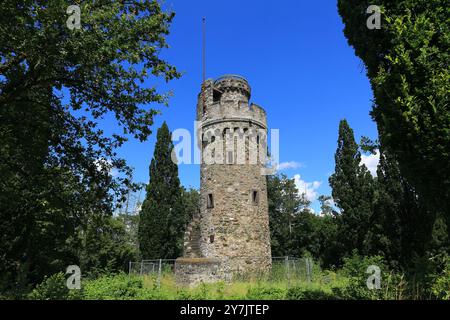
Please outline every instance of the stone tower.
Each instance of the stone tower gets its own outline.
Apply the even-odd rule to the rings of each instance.
[[[271,257],[266,178],[264,169],[267,150],[267,130],[266,113],[259,105],[249,104],[251,89],[246,79],[235,75],[227,75],[214,80],[207,80],[198,96],[197,111],[198,130],[197,135],[201,152],[201,209],[188,226],[185,236],[185,247],[184,256],[188,258],[208,258],[221,262],[218,270],[228,274],[239,272],[256,272],[269,270],[271,265]]]

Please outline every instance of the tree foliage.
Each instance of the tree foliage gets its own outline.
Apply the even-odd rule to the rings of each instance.
[[[168,46],[165,39],[174,14],[163,12],[157,1],[84,1],[79,4],[81,11],[81,28],[71,30],[66,26],[68,2],[61,0],[49,1],[31,0],[19,1],[5,0],[0,7],[0,139],[0,246],[2,282],[0,288],[23,286],[40,281],[44,275],[64,270],[67,265],[77,263],[82,244],[78,236],[94,219],[111,214],[113,198],[122,197],[131,186],[131,169],[114,151],[131,136],[144,141],[151,132],[150,128],[157,110],[150,108],[149,103],[166,103],[168,95],[157,92],[156,87],[145,83],[152,75],[168,81],[179,76],[175,68],[159,58],[160,51]],[[120,130],[110,135],[104,133],[100,125],[105,116],[115,119]],[[113,177],[109,172],[114,167],[119,174]]]
[[[129,232],[126,228],[123,217],[106,217],[89,223],[87,230],[80,235],[82,243],[82,247],[81,251],[78,255],[80,258],[80,269],[84,272],[84,276],[89,276],[94,277],[106,273],[128,272],[129,262],[138,260],[138,252],[133,242]]]
[[[292,255],[292,243],[294,235],[293,226],[294,220],[297,214],[301,211],[302,207],[306,207],[309,203],[305,198],[300,196],[293,179],[289,179],[284,175],[274,175],[272,176],[267,176],[268,199],[269,217],[271,237],[271,245],[272,255],[279,256]]]
[[[337,228],[335,216],[327,214],[317,215],[309,208],[310,202],[306,199],[304,194],[300,194],[295,184],[294,179],[290,179],[284,175],[267,176],[270,232],[271,230],[271,247],[273,256],[292,256],[301,257],[305,255],[310,255],[324,265],[334,265],[337,258],[335,250],[336,230]],[[321,199],[330,199],[325,196]]]
[[[190,189],[183,188],[182,198],[184,207],[185,207],[186,221],[190,221],[193,217],[194,215],[198,215],[200,212],[200,195],[199,191],[193,188],[188,188]]]
[[[450,8],[447,0],[402,0],[396,1],[382,0],[377,3],[382,8],[382,21],[380,30],[369,30],[366,26],[366,8],[373,3],[369,1],[351,0],[338,0],[339,12],[345,24],[344,32],[350,44],[354,47],[356,55],[365,63],[374,94],[373,118],[377,123],[381,145],[397,159],[400,171],[420,196],[420,201],[435,214],[443,212],[450,226],[450,100]],[[422,219],[429,217],[426,210]]]
[[[426,251],[426,245],[429,241],[432,233],[434,222],[433,218],[429,211],[420,204],[419,197],[415,190],[403,176],[400,171],[396,157],[380,146],[380,160],[377,171],[377,177],[375,187],[375,193],[373,215],[370,221],[370,229],[368,235],[370,248],[368,250],[371,255],[382,255],[386,261],[390,263],[392,267],[406,267],[412,262],[415,257],[419,257],[424,255]]]
[[[178,174],[178,165],[172,161],[172,152],[174,148],[171,138],[170,132],[165,121],[162,126],[158,130],[156,143],[154,153],[150,166],[150,181],[147,187],[147,194],[142,206],[139,223],[139,235],[140,251],[143,259],[177,258],[182,253],[184,228],[187,221],[186,212],[183,202],[183,190],[180,185]]]
[[[446,227],[441,216],[435,221],[435,214],[425,206],[416,190],[402,174],[397,157],[377,142],[375,143],[363,137],[360,148],[355,142],[352,131],[346,122],[342,121],[340,125],[338,144],[336,155],[336,172],[329,178],[333,191],[333,198],[340,210],[337,216],[338,226],[336,242],[339,255],[337,262],[344,257],[348,257],[356,251],[363,255],[382,256],[392,269],[407,271],[414,270],[418,260],[434,259],[448,253],[448,239]],[[361,163],[359,148],[373,153],[377,152],[380,156],[376,177],[370,179],[365,168]],[[325,198],[320,201],[324,202]]]
[[[361,160],[361,156],[358,145],[355,141],[353,131],[348,124],[346,120],[341,120],[339,127],[338,147],[335,156],[335,171],[329,179],[330,184],[332,188],[332,196],[340,212],[338,219],[339,228],[337,241],[339,245],[342,256],[349,256],[356,249],[359,253],[364,254],[367,248],[366,237],[372,212],[373,196],[373,179],[365,165],[360,165]]]

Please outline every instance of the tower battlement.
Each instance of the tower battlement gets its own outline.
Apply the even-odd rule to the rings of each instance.
[[[214,80],[210,79],[206,80],[202,87],[202,91],[198,94],[197,115],[197,120],[205,124],[212,122],[216,123],[228,121],[237,121],[255,123],[260,127],[265,129],[267,128],[266,113],[264,109],[258,105],[253,103],[248,103],[251,96],[251,87],[246,79],[237,75],[225,75]]]
[[[220,91],[224,93],[229,92],[237,92],[241,94],[247,98],[247,100],[250,99],[251,94],[251,90],[250,86],[245,78],[241,76],[237,75],[225,75],[220,77],[214,81],[214,85],[215,89]]]

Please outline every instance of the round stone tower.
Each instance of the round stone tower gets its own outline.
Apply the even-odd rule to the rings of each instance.
[[[271,265],[271,257],[266,178],[264,169],[267,150],[267,124],[265,110],[254,104],[249,104],[251,89],[246,79],[235,75],[227,75],[214,80],[206,80],[198,97],[197,112],[198,129],[197,134],[201,152],[201,206],[200,215],[195,217],[189,226],[185,239],[185,257],[213,258],[219,260],[224,268],[231,273],[267,271]]]

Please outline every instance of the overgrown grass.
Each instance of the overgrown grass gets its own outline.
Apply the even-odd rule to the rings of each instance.
[[[51,276],[38,286],[28,295],[28,299],[48,299],[125,300],[129,299],[138,300],[205,300],[209,299],[220,300],[278,300],[291,299],[295,300],[312,299],[369,299],[376,300],[387,299],[392,300],[415,299],[450,299],[450,262],[441,274],[435,275],[428,290],[418,290],[416,283],[409,285],[404,276],[389,271],[380,257],[363,257],[355,256],[345,260],[344,267],[336,272],[327,270],[323,271],[316,267],[311,277],[304,277],[303,273],[285,272],[275,265],[271,274],[263,277],[257,277],[249,275],[238,277],[231,283],[220,282],[209,284],[201,284],[194,288],[181,287],[176,285],[174,275],[169,271],[164,272],[160,278],[150,275],[146,276],[128,275],[123,273],[112,275],[104,275],[94,279],[83,279],[81,290],[68,290],[62,273]],[[369,265],[378,265],[382,271],[381,288],[369,290],[366,283],[368,275],[366,271]],[[427,292],[426,296],[421,296],[416,292]]]
[[[125,300],[129,299],[138,300],[144,299],[161,300],[270,300],[296,299],[303,297],[313,297],[320,298],[319,291],[325,296],[332,294],[333,288],[345,285],[346,279],[333,272],[324,272],[314,276],[309,282],[298,278],[272,280],[268,279],[260,279],[238,280],[228,283],[223,282],[211,283],[203,283],[193,288],[176,286],[173,273],[164,273],[159,280],[157,276],[142,276],[122,274],[102,276],[96,279],[90,279],[82,280],[82,290],[68,290],[65,286],[65,279],[63,274],[57,274],[47,279],[27,297],[31,299],[76,299],[99,300],[112,300],[116,299]],[[308,292],[316,293],[309,296]]]

